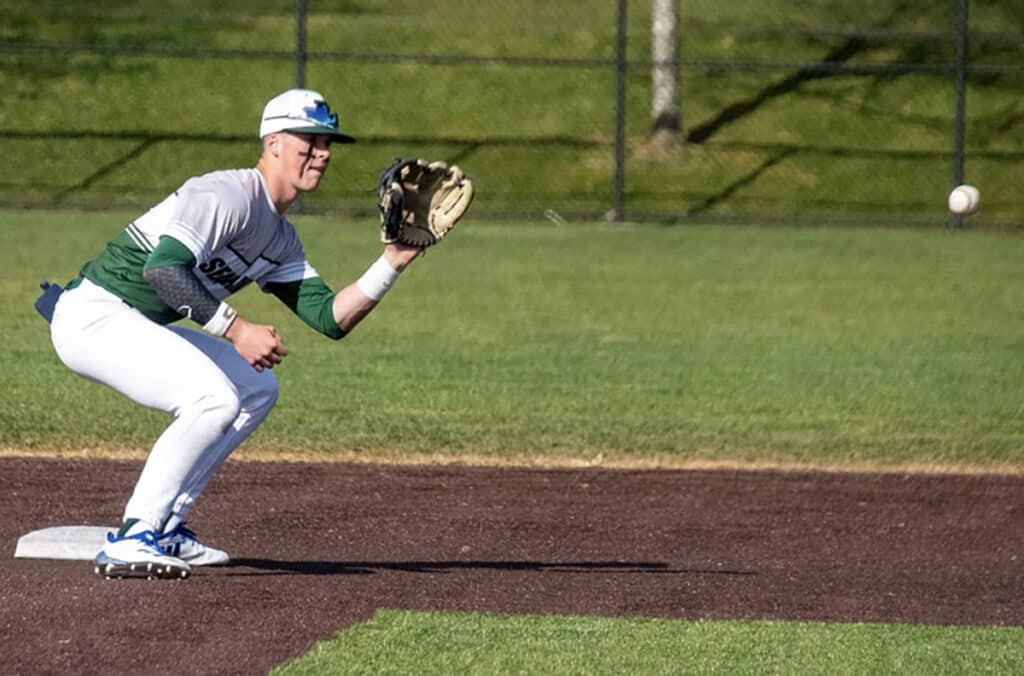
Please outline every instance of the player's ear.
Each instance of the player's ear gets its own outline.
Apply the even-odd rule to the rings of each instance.
[[[265,154],[269,154],[275,157],[280,156],[280,135],[276,133],[272,133],[263,138],[263,151]]]

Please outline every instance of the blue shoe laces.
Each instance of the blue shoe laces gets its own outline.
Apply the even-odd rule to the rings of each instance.
[[[138,540],[152,548],[159,549],[157,545],[157,535],[152,531],[147,530],[133,535],[128,535],[120,537],[115,536],[112,532],[107,532],[107,541],[110,543],[127,540],[134,539]]]

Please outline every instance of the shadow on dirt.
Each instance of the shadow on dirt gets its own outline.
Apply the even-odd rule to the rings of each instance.
[[[477,560],[455,561],[386,561],[370,562],[294,561],[259,559],[233,559],[228,567],[234,569],[254,569],[261,572],[231,571],[228,575],[255,575],[278,574],[309,575],[356,575],[375,574],[387,571],[439,574],[469,570],[520,571],[531,572],[589,574],[707,574],[730,575],[757,575],[755,571],[679,569],[660,562],[598,561],[545,562],[539,561],[483,561]]]

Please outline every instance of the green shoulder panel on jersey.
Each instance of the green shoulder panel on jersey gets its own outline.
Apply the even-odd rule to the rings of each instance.
[[[147,252],[132,235],[128,229],[108,243],[104,251],[82,268],[81,275],[123,299],[127,304],[137,309],[150,319],[161,324],[167,324],[181,319],[181,315],[164,303],[145,280],[142,275],[151,247]]]

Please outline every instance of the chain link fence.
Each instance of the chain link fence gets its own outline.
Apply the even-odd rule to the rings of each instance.
[[[967,6],[967,0],[948,0],[921,8],[884,0],[860,2],[597,0],[575,2],[459,0],[431,5],[403,0],[228,0],[212,6],[192,0],[64,2],[0,2],[7,21],[0,28],[0,146],[8,160],[0,182],[0,203],[9,206],[137,207],[154,202],[192,175],[215,169],[256,164],[258,118],[265,100],[290,86],[308,86],[324,93],[359,144],[338,150],[321,190],[303,199],[304,211],[374,215],[376,174],[396,156],[419,156],[459,163],[478,183],[475,217],[506,218],[756,222],[949,224],[944,198],[952,186],[965,180],[981,187],[983,208],[972,222],[1014,226],[1024,222],[1024,201],[1018,196],[1024,147],[1024,105],[1019,94],[1024,71],[1024,19],[1014,2]],[[657,9],[675,15],[669,43],[658,40]],[[656,82],[675,86],[667,98]]]

